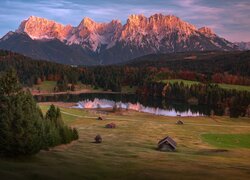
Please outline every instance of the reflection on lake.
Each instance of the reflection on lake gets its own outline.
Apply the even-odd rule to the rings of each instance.
[[[168,110],[161,109],[157,107],[158,108],[151,107],[147,107],[137,102],[136,104],[130,103],[131,102],[125,103],[121,102],[116,102],[111,100],[103,99],[99,99],[95,98],[92,102],[92,100],[88,100],[82,101],[77,103],[77,106],[72,107],[74,108],[87,109],[107,109],[105,108],[119,109],[132,110],[140,112],[148,113],[156,115],[169,116],[203,116],[203,114],[201,114],[198,112],[191,112],[191,110],[190,109],[184,112],[179,112],[174,109]]]
[[[203,105],[190,105],[186,103],[173,101],[168,101],[164,99],[160,98],[152,97],[138,96],[134,94],[116,94],[94,93],[87,94],[80,94],[76,95],[72,94],[51,95],[45,96],[46,95],[34,96],[38,102],[77,102],[75,103],[82,102],[87,102],[97,104],[95,100],[96,98],[105,102],[111,101],[107,104],[113,104],[117,101],[117,105],[121,105],[126,108],[131,109],[135,106],[137,111],[145,112],[149,111],[155,114],[173,116],[180,115],[185,116],[189,116],[208,115],[212,109],[210,107]],[[104,107],[104,104],[102,103]]]

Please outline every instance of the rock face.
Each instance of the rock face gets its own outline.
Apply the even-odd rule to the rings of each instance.
[[[245,51],[246,50],[250,50],[250,42],[236,42],[235,44],[240,48],[238,49]]]
[[[186,22],[173,15],[168,15],[156,14],[148,18],[143,15],[130,15],[126,23],[123,26],[119,20],[113,20],[108,23],[98,23],[89,18],[84,18],[76,28],[69,25],[65,26],[56,22],[42,18],[32,16],[21,23],[21,24],[16,32],[9,33],[0,40],[0,48],[16,51],[18,48],[19,52],[34,57],[34,55],[16,45],[9,47],[11,36],[25,35],[31,39],[25,42],[26,44],[35,41],[45,42],[58,41],[69,47],[76,46],[84,51],[88,57],[88,59],[95,59],[98,63],[109,64],[122,62],[144,55],[155,53],[163,53],[189,51],[198,51],[217,50],[228,51],[236,49],[236,45],[224,39],[219,37],[210,29],[206,27],[198,29],[193,25]],[[71,60],[65,63],[81,64],[85,64],[85,58],[79,56],[77,62]],[[45,59],[48,57],[40,56],[38,58]],[[18,43],[18,46],[22,46],[24,43]],[[60,56],[55,61],[60,62]],[[57,51],[61,51],[61,49],[57,49]]]
[[[30,37],[31,38],[35,40],[48,39],[57,39],[61,41],[66,40],[70,33],[72,32],[73,28],[69,25],[65,26],[61,24],[57,23],[53,21],[42,18],[32,16],[25,20],[23,21],[16,32],[19,33],[25,33],[29,35]]]
[[[109,23],[97,23],[92,20],[89,18],[84,18],[84,20],[77,26],[79,27],[74,28],[69,37],[67,43],[68,44],[73,45],[71,44],[76,44],[80,45],[84,48],[86,48],[93,51],[94,52],[99,52],[102,48],[102,46],[110,45],[116,36],[116,33],[119,33],[122,28],[122,24],[118,21],[114,20]]]

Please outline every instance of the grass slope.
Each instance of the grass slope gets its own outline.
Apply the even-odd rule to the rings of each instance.
[[[224,89],[234,89],[240,91],[250,91],[250,86],[235,85],[227,84],[218,84],[219,86],[220,87]],[[177,83],[183,82],[185,86],[186,85],[191,86],[193,84],[198,84],[201,82],[195,81],[186,80],[178,79],[170,79],[168,80],[163,80],[160,82],[167,83],[174,83],[179,82]]]
[[[235,85],[225,84],[219,84],[220,87],[226,89],[234,89],[240,91],[250,91],[250,86]]]
[[[155,116],[147,114],[130,111],[111,113],[104,115],[107,120],[101,121],[95,120],[99,113],[94,112],[68,108],[61,108],[62,114],[66,124],[77,127],[81,138],[76,142],[70,145],[58,147],[50,151],[43,151],[32,157],[26,157],[15,159],[0,159],[0,171],[1,179],[109,179],[219,179],[223,178],[230,179],[249,179],[250,165],[250,149],[246,148],[239,148],[227,149],[230,151],[222,151],[219,149],[203,140],[201,134],[217,134],[221,133],[226,134],[246,134],[250,132],[250,123],[249,119],[241,118],[236,121],[225,117],[214,117],[213,119],[208,117],[169,117]],[[178,148],[177,152],[160,152],[156,150],[157,142],[167,135],[171,136],[178,143]],[[100,134],[103,138],[103,144],[98,144],[92,143],[96,134]],[[112,129],[107,129],[103,127],[110,122],[115,122],[118,128]],[[175,125],[176,121],[180,119],[184,121],[185,125]],[[45,105],[40,105],[44,113],[48,107]]]
[[[202,137],[202,139],[210,144],[220,148],[239,148],[237,147],[244,148],[250,148],[250,134],[203,134]]]
[[[194,84],[198,84],[201,82],[195,81],[186,80],[178,79],[170,79],[168,80],[162,80],[163,83],[178,83],[183,82],[185,86],[186,85],[190,86]]]
[[[57,83],[56,81],[43,81],[42,83],[38,85],[34,85],[35,90],[36,89],[40,89],[40,91],[53,92],[55,87],[56,87]]]

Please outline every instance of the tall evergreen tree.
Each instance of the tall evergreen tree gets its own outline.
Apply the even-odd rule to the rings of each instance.
[[[41,110],[36,104],[32,95],[28,92],[23,91],[19,83],[16,74],[12,69],[9,72],[0,77],[0,146],[0,155],[11,156],[25,155],[29,155],[37,153],[40,149],[44,149],[64,143],[68,143],[74,140],[78,139],[78,133],[76,129],[72,129],[64,125],[61,114],[60,109],[52,105],[48,111],[45,118],[44,118]]]
[[[0,78],[0,88],[1,86],[0,95],[0,101],[1,99],[0,108],[0,153],[9,156],[24,155],[33,154],[39,151],[43,145],[42,136],[43,136],[42,129],[42,125],[43,121],[40,114],[40,110],[37,106],[32,96],[29,92],[23,92],[16,76],[15,71],[11,70]]]
[[[61,113],[59,108],[57,108],[52,104],[46,114],[46,119],[50,121],[52,123],[57,127],[62,127],[64,124],[62,118]]]

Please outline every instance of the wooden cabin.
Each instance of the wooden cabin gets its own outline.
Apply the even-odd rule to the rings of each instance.
[[[170,137],[168,136],[158,142],[158,150],[163,151],[176,151],[177,143]]]
[[[95,143],[102,143],[102,137],[98,134],[95,138]]]
[[[176,124],[181,125],[185,124],[184,123],[183,121],[179,120],[176,122]]]
[[[104,120],[104,118],[100,116],[96,119],[99,120]]]
[[[108,124],[104,127],[109,128],[116,128],[116,124],[115,123],[111,123],[109,124]]]

